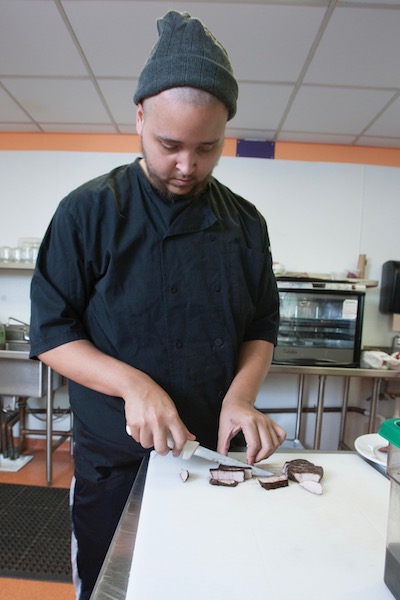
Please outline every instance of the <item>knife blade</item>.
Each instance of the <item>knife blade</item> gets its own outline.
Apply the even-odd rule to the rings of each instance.
[[[251,468],[253,475],[267,477],[275,474],[260,467],[248,464],[233,458],[211,450],[201,446],[198,442],[188,440],[186,443],[180,456],[185,460],[189,459],[192,455],[197,456],[206,460],[229,466],[236,466],[242,468]],[[169,447],[173,448],[173,441],[168,438],[168,443]]]
[[[266,477],[276,475],[274,473],[262,468],[248,464],[233,458],[200,446],[199,442],[195,441],[187,440],[184,446],[180,456],[182,459],[187,460],[194,455],[209,461],[214,462],[228,466],[236,466],[242,468],[251,468],[253,475]],[[174,443],[171,437],[168,437],[167,441],[169,449],[173,449]],[[126,433],[131,436],[130,426],[126,425]]]

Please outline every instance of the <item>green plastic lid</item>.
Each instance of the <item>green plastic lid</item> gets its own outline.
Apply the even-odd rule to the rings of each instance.
[[[392,418],[382,422],[380,429],[378,433],[383,437],[396,446],[400,448],[400,418]]]

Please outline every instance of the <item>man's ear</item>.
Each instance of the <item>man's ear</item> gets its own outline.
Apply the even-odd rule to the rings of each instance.
[[[143,104],[140,102],[137,107],[136,116],[136,128],[137,134],[141,135],[143,127],[144,117],[144,113]]]

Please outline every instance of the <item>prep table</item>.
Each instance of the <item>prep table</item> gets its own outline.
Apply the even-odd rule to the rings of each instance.
[[[162,457],[152,453],[148,466],[144,462],[134,485],[91,600],[198,600],[202,599],[257,600],[335,600],[389,600],[393,598],[383,580],[390,481],[355,453],[295,451],[278,451],[265,462],[268,469],[279,471],[287,459],[304,458],[324,467],[323,494],[318,496],[304,490],[296,482],[290,482],[289,487],[268,491],[262,489],[256,477],[233,488],[215,487],[208,484],[210,463],[195,457],[186,462],[171,456]],[[184,484],[180,477],[180,468],[189,469],[190,477]],[[242,460],[244,455],[233,454]]]

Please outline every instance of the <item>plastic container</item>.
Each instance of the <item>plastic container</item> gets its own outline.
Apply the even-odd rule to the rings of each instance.
[[[379,431],[380,435],[389,441],[387,473],[391,481],[388,522],[384,579],[386,585],[397,600],[400,600],[400,418],[393,418],[383,422]]]

